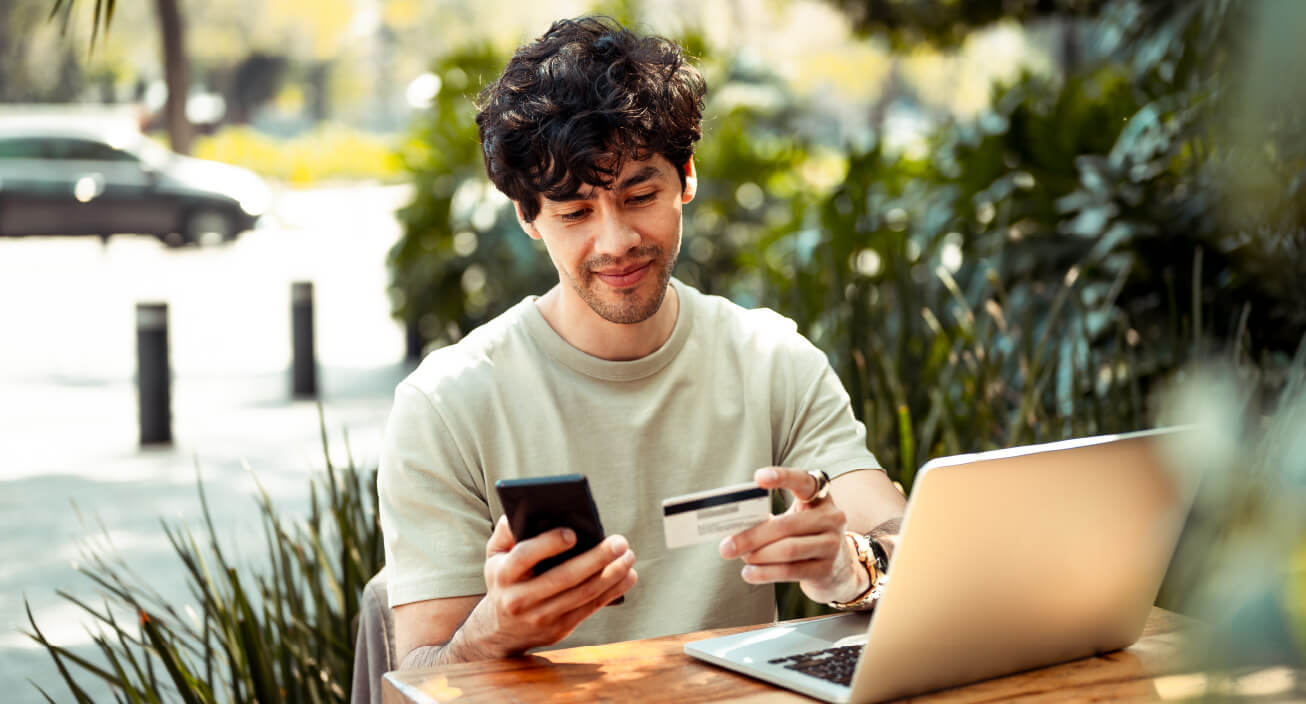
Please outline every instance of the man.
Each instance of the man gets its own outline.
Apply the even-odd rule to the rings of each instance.
[[[435,351],[397,388],[378,480],[398,656],[404,668],[512,655],[543,646],[607,642],[715,627],[766,622],[774,617],[774,582],[797,581],[808,598],[864,609],[876,577],[863,534],[894,534],[905,501],[865,447],[865,434],[824,354],[795,332],[794,323],[767,310],[748,311],[671,278],[681,241],[682,209],[696,194],[693,148],[699,136],[705,82],[671,41],[637,37],[605,17],[556,22],[544,36],[519,50],[498,80],[483,91],[477,119],[489,178],[514,201],[524,233],[545,243],[560,283],[542,296],[528,298],[454,345]],[[516,543],[491,485],[498,479],[576,472],[587,475],[609,536],[601,545],[535,577],[535,563],[567,550],[575,537],[563,528]],[[788,512],[722,541],[717,551],[705,546],[668,550],[662,540],[661,499],[745,481],[792,495]]]

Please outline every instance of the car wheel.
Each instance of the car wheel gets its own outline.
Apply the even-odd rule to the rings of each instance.
[[[186,242],[204,244],[233,240],[236,234],[233,220],[227,212],[214,208],[200,208],[191,212],[186,219],[183,235]]]

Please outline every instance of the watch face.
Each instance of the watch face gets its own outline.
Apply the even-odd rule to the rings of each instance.
[[[887,573],[889,565],[886,551],[877,539],[872,538],[870,541],[870,547],[875,559],[877,569],[883,574]]]

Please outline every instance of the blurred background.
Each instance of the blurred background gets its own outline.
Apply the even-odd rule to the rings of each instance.
[[[158,520],[208,531],[245,570],[267,569],[262,537],[250,533],[259,485],[289,525],[317,525],[309,488],[329,463],[361,470],[324,541],[356,548],[331,567],[306,561],[288,591],[327,578],[342,596],[320,598],[303,618],[344,633],[357,605],[348,595],[380,565],[368,481],[393,387],[422,355],[557,281],[543,248],[519,232],[509,204],[483,177],[470,97],[551,20],[597,11],[681,42],[709,80],[698,197],[688,208],[678,277],[708,292],[781,311],[830,356],[868,430],[868,445],[908,492],[916,469],[931,457],[1196,419],[1219,428],[1191,462],[1207,479],[1160,603],[1217,622],[1229,635],[1211,656],[1232,667],[1300,662],[1306,637],[1306,405],[1302,401],[1306,321],[1306,85],[1300,81],[1306,4],[1292,0],[974,0],[958,4],[895,0],[624,0],[543,3],[512,0],[7,0],[0,13],[0,535],[0,689],[25,702],[67,690],[49,650],[90,658],[107,651],[97,634],[124,632],[71,599],[98,604],[106,590],[78,571],[107,574],[94,555],[123,561],[168,604],[195,605],[194,624],[230,617],[206,606]],[[137,303],[167,302],[172,383],[172,443],[140,445],[137,400]],[[294,282],[312,282],[317,390],[295,394],[292,364]],[[336,701],[349,687],[342,657],[311,666],[342,680],[321,696]],[[197,524],[196,471],[203,473],[212,522]],[[123,588],[101,613],[131,613],[133,590]],[[301,534],[272,532],[269,542],[295,545]],[[304,672],[284,664],[277,677],[292,683]],[[31,639],[24,599],[44,635]],[[803,613],[793,593],[785,595],[784,614]],[[113,678],[82,676],[90,693]],[[276,638],[276,619],[250,616]],[[265,584],[263,603],[286,597]],[[1276,693],[1302,690],[1292,675]]]

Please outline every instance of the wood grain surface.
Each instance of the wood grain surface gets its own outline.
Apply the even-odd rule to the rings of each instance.
[[[682,652],[684,642],[729,634],[761,627],[757,626],[704,631],[652,639],[544,652],[533,655],[386,674],[384,704],[476,703],[485,702],[674,702],[678,704],[705,702],[808,702],[812,699],[694,659]],[[940,702],[1149,701],[1160,701],[1153,678],[1188,671],[1183,656],[1184,644],[1201,637],[1200,626],[1188,618],[1156,608],[1152,610],[1140,641],[1124,650],[917,697],[920,701]]]

